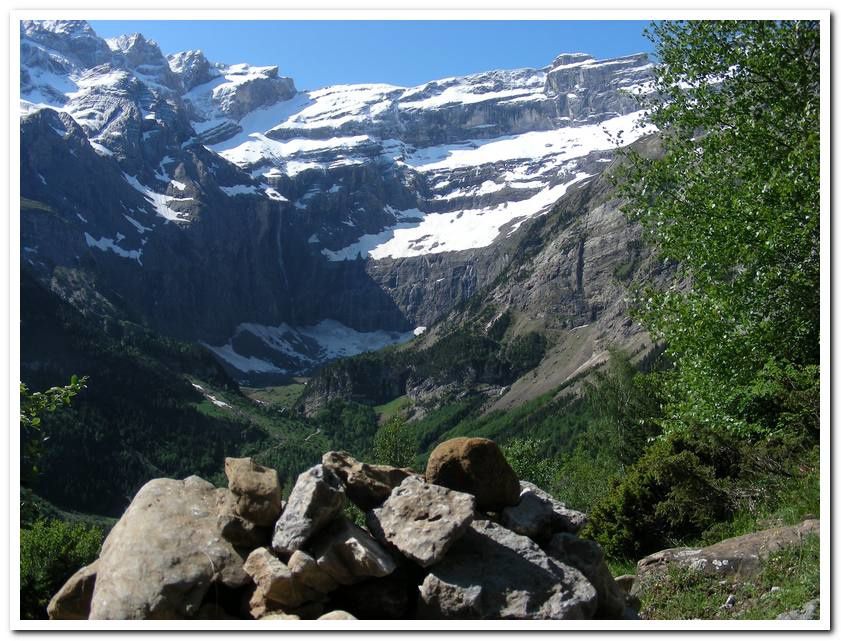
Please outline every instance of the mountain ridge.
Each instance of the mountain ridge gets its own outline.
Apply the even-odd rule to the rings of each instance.
[[[372,84],[334,86],[301,93],[275,66],[224,65],[210,62],[199,50],[164,55],[157,44],[139,34],[103,41],[85,22],[21,23],[22,197],[44,206],[23,206],[23,264],[46,283],[58,267],[94,274],[103,291],[116,292],[136,319],[165,334],[206,344],[242,382],[301,374],[336,356],[349,355],[366,346],[406,340],[495,278],[506,261],[492,248],[517,235],[525,221],[545,213],[570,187],[600,173],[618,145],[650,131],[633,127],[640,110],[631,92],[646,92],[651,65],[643,53],[599,62],[586,54],[562,54],[542,69],[499,70],[436,80],[411,88]],[[338,336],[346,337],[344,349],[330,348]],[[85,184],[89,175],[102,177],[96,186]],[[81,154],[81,166],[66,172]]]

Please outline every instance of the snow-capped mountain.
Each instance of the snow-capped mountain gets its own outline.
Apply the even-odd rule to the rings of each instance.
[[[599,61],[582,53],[561,55],[544,68],[497,71],[439,80],[413,88],[379,84],[342,85],[301,92],[277,68],[209,62],[199,50],[164,55],[156,44],[137,34],[104,41],[83,21],[21,22],[21,128],[22,262],[67,298],[101,313],[121,313],[170,335],[204,342],[242,378],[302,372],[328,359],[407,339],[493,278],[503,266],[505,240],[521,232],[523,222],[545,213],[570,187],[590,180],[612,159],[614,150],[649,131],[636,125],[640,112],[634,94],[650,91],[651,65],[644,54]]]

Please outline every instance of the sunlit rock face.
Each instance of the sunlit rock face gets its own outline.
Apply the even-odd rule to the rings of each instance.
[[[507,261],[506,242],[520,233],[523,223],[543,214],[570,189],[600,173],[618,148],[649,131],[635,125],[641,110],[632,94],[650,91],[651,66],[644,54],[600,61],[584,54],[562,54],[545,68],[496,71],[438,80],[414,87],[374,84],[343,85],[302,92],[276,67],[213,63],[197,50],[167,55],[139,33],[104,41],[84,21],[25,21],[21,23],[21,125],[22,265],[67,292],[67,273],[89,273],[100,295],[112,300],[125,315],[170,335],[205,342],[240,379],[265,379],[308,371],[324,361],[407,339],[496,277]]]

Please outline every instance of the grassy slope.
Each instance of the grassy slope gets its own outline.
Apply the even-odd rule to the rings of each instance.
[[[773,619],[785,612],[801,608],[804,604],[820,596],[820,544],[817,536],[809,536],[798,546],[787,548],[772,555],[758,576],[749,580],[727,581],[689,570],[675,570],[670,573],[667,580],[655,585],[645,593],[640,614],[644,619],[708,619]],[[736,598],[732,607],[723,607],[731,594]]]

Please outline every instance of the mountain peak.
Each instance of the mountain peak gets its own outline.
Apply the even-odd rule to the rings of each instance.
[[[155,40],[147,40],[141,33],[134,33],[111,38],[105,40],[112,51],[124,53],[127,57],[138,56],[144,58],[153,58],[157,60],[165,58]]]
[[[28,36],[38,32],[47,32],[71,38],[76,37],[97,37],[95,32],[86,20],[23,20],[21,23],[21,31]]]
[[[572,53],[563,53],[557,56],[552,62],[550,66],[554,68],[555,67],[594,61],[594,57],[588,53],[578,52]]]

